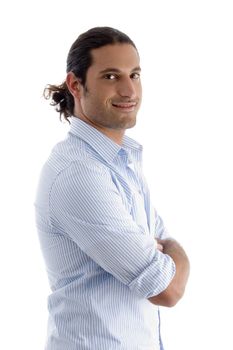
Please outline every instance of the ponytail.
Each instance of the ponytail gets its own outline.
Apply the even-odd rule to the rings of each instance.
[[[50,105],[55,106],[56,106],[55,110],[60,113],[60,120],[62,120],[62,118],[70,123],[69,118],[73,115],[74,103],[74,99],[72,95],[69,91],[66,82],[64,82],[60,85],[47,85],[43,93],[44,98],[48,100],[51,99],[51,101]]]

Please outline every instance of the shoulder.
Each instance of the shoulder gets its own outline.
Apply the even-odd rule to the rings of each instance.
[[[57,190],[59,193],[70,191],[68,192],[76,191],[76,193],[83,192],[83,193],[93,191],[98,192],[103,186],[111,183],[111,175],[109,169],[102,163],[94,158],[88,157],[84,159],[81,156],[80,158],[76,157],[63,165],[54,180],[53,186],[53,190]]]

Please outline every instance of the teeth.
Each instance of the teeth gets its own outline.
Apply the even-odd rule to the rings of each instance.
[[[137,104],[113,104],[113,105],[118,107],[127,108],[133,107]]]

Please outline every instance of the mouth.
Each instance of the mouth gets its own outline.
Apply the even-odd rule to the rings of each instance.
[[[137,105],[137,103],[135,102],[121,102],[117,103],[112,103],[112,106],[117,109],[122,111],[129,112],[134,111]]]

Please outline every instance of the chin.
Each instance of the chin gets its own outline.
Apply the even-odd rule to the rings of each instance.
[[[128,129],[133,128],[136,124],[136,118],[134,121],[128,124],[126,128]]]
[[[131,128],[135,126],[136,125],[136,121],[137,121],[136,115],[135,115],[131,118],[130,119],[128,122],[128,127],[126,128]]]

